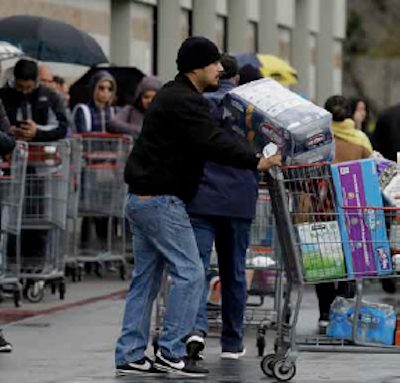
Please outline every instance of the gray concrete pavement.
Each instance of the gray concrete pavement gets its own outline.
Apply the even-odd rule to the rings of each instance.
[[[14,345],[15,349],[12,354],[0,354],[0,383],[89,383],[94,382],[107,383],[130,382],[171,382],[177,378],[114,378],[113,352],[115,340],[119,332],[124,300],[115,298],[70,308],[45,315],[33,317],[8,325],[5,329],[6,336]],[[301,353],[297,362],[297,375],[292,381],[296,383],[314,383],[319,382],[342,383],[391,383],[400,382],[400,355],[384,355],[332,353]],[[248,330],[246,341],[247,355],[239,361],[222,361],[219,357],[218,338],[212,337],[208,340],[205,365],[212,371],[207,379],[198,379],[199,382],[242,383],[275,381],[265,377],[259,368],[260,360],[257,356],[254,331]],[[315,331],[317,315],[315,308],[317,303],[314,294],[311,289],[305,296],[299,329],[300,333],[309,333]],[[374,292],[370,299],[391,299],[378,292]],[[273,343],[273,333],[268,335],[268,347],[271,348]],[[183,383],[189,379],[178,379]]]

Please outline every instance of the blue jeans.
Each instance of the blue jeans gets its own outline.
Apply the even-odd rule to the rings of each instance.
[[[121,334],[117,341],[115,356],[116,365],[137,361],[143,358],[149,339],[151,315],[153,302],[160,289],[164,267],[167,263],[173,281],[170,287],[162,331],[160,335],[158,344],[164,355],[177,358],[187,355],[183,339],[193,328],[202,293],[204,289],[204,270],[197,247],[192,227],[183,202],[179,198],[166,195],[142,198],[128,193],[126,207],[126,214],[134,236],[134,267],[130,288],[127,296]]]
[[[218,257],[219,273],[221,284],[222,312],[222,321],[221,346],[223,351],[237,352],[243,349],[243,326],[247,295],[245,268],[246,264],[246,253],[249,243],[251,219],[245,219],[216,216],[206,216],[192,215],[191,220],[197,243],[206,274],[209,267],[214,240]],[[208,332],[207,299],[209,286],[207,280],[205,286],[194,330]]]

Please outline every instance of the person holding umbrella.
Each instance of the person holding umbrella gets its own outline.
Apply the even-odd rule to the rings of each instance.
[[[185,204],[193,198],[197,190],[203,170],[205,159],[239,168],[265,171],[281,162],[281,155],[266,158],[254,151],[246,140],[235,139],[214,123],[210,115],[208,101],[201,95],[208,86],[217,87],[219,83],[219,76],[223,69],[220,63],[220,54],[215,44],[204,37],[190,37],[182,43],[177,56],[178,75],[160,89],[145,115],[142,131],[129,157],[125,170],[125,180],[130,187],[126,202],[126,214],[134,235],[134,250],[135,266],[132,280],[127,297],[121,333],[117,341],[115,357],[117,375],[148,375],[166,372],[177,375],[198,378],[206,375],[208,370],[187,359],[184,339],[193,328],[204,287],[205,276],[196,241]],[[159,291],[164,268],[168,264],[173,283],[170,288],[163,326],[158,342],[159,349],[154,362],[144,355],[149,341],[150,322],[153,302]]]

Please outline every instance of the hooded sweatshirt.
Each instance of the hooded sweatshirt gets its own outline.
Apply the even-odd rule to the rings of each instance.
[[[336,152],[335,159],[336,163],[367,158],[371,155],[373,150],[370,142],[366,134],[355,127],[355,122],[351,119],[346,119],[343,121],[338,122],[333,120],[332,126],[335,139]]]
[[[115,113],[115,108],[110,105],[115,96],[116,92],[116,82],[113,76],[108,71],[99,71],[94,74],[91,79],[89,85],[91,98],[88,104],[77,104],[73,111],[73,119],[75,127],[75,131],[79,133],[92,132],[105,132],[108,121],[112,118]],[[112,95],[109,104],[104,107],[98,105],[95,100],[95,93],[98,87],[104,80],[110,81],[113,86]]]
[[[158,91],[161,87],[161,81],[157,78],[152,76],[148,76],[143,78],[137,87],[134,97],[134,104],[125,106],[111,119],[107,125],[107,130],[114,133],[130,134],[133,138],[137,138],[142,128],[145,110],[144,111],[141,102],[141,97],[143,93],[149,90]]]

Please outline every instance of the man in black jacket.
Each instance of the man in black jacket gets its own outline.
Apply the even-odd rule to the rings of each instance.
[[[216,46],[204,37],[191,37],[184,41],[178,52],[177,61],[179,73],[175,80],[168,83],[158,92],[145,116],[142,131],[132,151],[125,169],[125,179],[129,186],[126,209],[127,217],[134,232],[135,244],[134,252],[135,264],[132,281],[126,303],[122,332],[117,342],[116,351],[117,374],[150,374],[162,371],[193,377],[203,377],[208,371],[185,358],[186,354],[184,339],[193,327],[204,286],[204,270],[188,215],[184,204],[193,198],[198,187],[205,160],[211,160],[218,163],[245,169],[266,170],[281,163],[279,155],[267,159],[255,153],[247,142],[230,136],[213,122],[209,113],[209,103],[201,94],[209,86],[218,87],[220,73],[223,69],[219,61],[220,55]],[[158,341],[159,349],[154,363],[144,355],[148,342],[152,304],[160,288],[163,271],[167,263],[173,281],[170,287],[163,328]]]
[[[3,102],[8,118],[11,124],[11,131],[17,139],[27,141],[35,141],[39,142],[48,141],[52,141],[64,138],[67,132],[68,122],[65,106],[61,96],[54,90],[40,84],[38,80],[38,68],[37,63],[31,60],[21,59],[16,64],[14,68],[14,79],[6,86],[0,90],[0,98]]]

